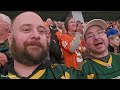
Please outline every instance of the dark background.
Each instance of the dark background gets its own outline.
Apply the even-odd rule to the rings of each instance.
[[[99,18],[110,21],[111,20],[116,20],[120,19],[120,11],[82,11],[83,16],[85,21],[88,21],[92,19]],[[69,15],[70,11],[33,11],[39,14],[43,19],[44,20],[46,20],[48,17],[52,19],[53,20],[55,20],[60,21],[58,20],[63,21],[64,21],[68,15]],[[25,11],[0,11],[0,13],[3,13],[7,15],[12,19],[17,15]]]

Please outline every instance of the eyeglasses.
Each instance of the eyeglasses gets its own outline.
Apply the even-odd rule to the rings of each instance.
[[[105,34],[105,30],[98,30],[98,31],[94,33],[90,33],[85,36],[85,38],[90,39],[94,37],[95,35],[100,36],[106,35]]]

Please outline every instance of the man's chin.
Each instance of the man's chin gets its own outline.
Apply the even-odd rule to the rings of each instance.
[[[28,49],[34,49],[32,50],[36,49],[40,49],[40,47],[38,46],[27,46]]]
[[[34,52],[41,52],[42,50],[42,48],[37,46],[28,46],[27,49],[27,51],[31,53]]]
[[[41,53],[40,49],[39,51],[31,50],[33,51],[30,50],[28,51],[29,55],[30,55],[34,57],[39,56]]]

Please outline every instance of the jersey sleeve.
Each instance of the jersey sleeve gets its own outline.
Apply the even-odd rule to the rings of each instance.
[[[67,35],[67,34],[63,34],[61,35],[59,41],[60,39],[60,44],[61,48],[65,49],[66,51],[70,52],[70,44],[73,38]]]
[[[85,79],[94,79],[95,74],[90,72],[94,71],[92,69],[91,63],[90,65],[89,61],[85,60],[78,66],[77,70],[80,70],[82,75],[82,78]]]
[[[61,35],[60,38],[60,43],[62,47],[63,48],[69,52],[71,53],[75,53],[76,48],[77,49],[81,42],[81,37],[80,33],[76,32],[78,33],[75,33],[75,37],[70,36],[66,34]]]
[[[76,31],[75,36],[72,40],[70,44],[70,49],[71,53],[74,53],[77,48],[78,50],[79,45],[80,46],[82,40],[82,36],[78,31],[77,33]]]
[[[60,40],[60,36],[63,34],[59,31],[58,31],[54,34],[57,36],[58,40]]]
[[[53,64],[51,68],[52,72],[53,72],[55,77],[57,78],[55,79],[83,79],[83,78],[82,74],[80,70],[77,70],[73,68],[69,68],[67,67],[63,64],[59,65],[61,64]]]

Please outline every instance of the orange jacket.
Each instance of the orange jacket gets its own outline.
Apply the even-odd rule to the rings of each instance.
[[[79,60],[82,60],[81,49],[81,45],[80,47],[81,43],[78,47],[78,49],[76,49],[74,53],[71,53],[70,50],[70,44],[72,41],[74,37],[67,34],[62,34],[59,39],[60,41],[60,45],[61,47],[63,52],[64,62],[67,67],[72,67],[77,68],[78,67],[78,63],[82,62]]]

